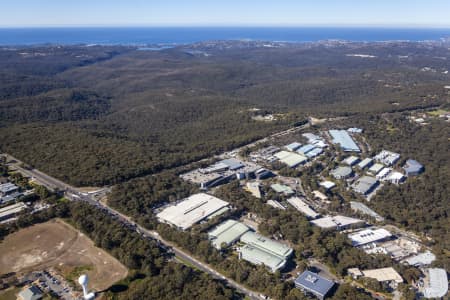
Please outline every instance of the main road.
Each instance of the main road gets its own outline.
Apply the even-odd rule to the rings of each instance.
[[[140,233],[143,238],[147,239],[151,238],[156,240],[167,248],[172,250],[175,256],[181,260],[187,262],[200,270],[209,274],[215,278],[226,282],[229,286],[246,295],[251,299],[259,300],[266,298],[261,295],[252,291],[240,284],[216,271],[213,267],[199,260],[172,243],[164,239],[155,231],[150,231],[136,223],[130,218],[104,203],[103,203],[92,198],[95,193],[83,193],[78,189],[70,185],[48,175],[36,169],[27,168],[23,167],[23,163],[19,160],[7,154],[2,154],[7,157],[8,164],[11,168],[15,169],[25,176],[29,176],[34,180],[52,191],[57,190],[64,191],[67,198],[73,201],[82,201],[106,212],[122,223],[127,227]]]

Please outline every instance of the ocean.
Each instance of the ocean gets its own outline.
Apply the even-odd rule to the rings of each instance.
[[[154,27],[130,28],[110,28],[0,28],[0,45],[21,45],[54,44],[66,45],[83,44],[126,45],[182,44],[214,40],[252,40],[298,42],[311,42],[330,39],[335,39],[351,41],[383,41],[402,40],[413,41],[436,40],[443,38],[450,38],[450,28],[446,29],[380,28],[315,28],[311,27],[297,28],[255,28],[245,27],[241,28],[233,27],[215,27],[209,28],[205,27],[161,28]]]

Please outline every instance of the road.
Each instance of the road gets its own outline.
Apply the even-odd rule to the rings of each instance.
[[[252,291],[231,279],[226,277],[217,271],[211,266],[202,262],[172,243],[164,239],[155,231],[148,230],[136,223],[127,216],[117,211],[106,204],[94,199],[95,193],[83,193],[78,189],[74,187],[35,169],[26,169],[21,166],[22,162],[11,156],[5,154],[8,161],[16,161],[8,165],[14,168],[25,176],[29,176],[47,188],[51,190],[57,189],[65,192],[66,197],[70,200],[75,201],[82,201],[104,211],[112,216],[122,223],[127,227],[140,233],[143,238],[148,239],[155,239],[166,248],[171,250],[181,261],[185,261],[191,264],[200,270],[209,274],[213,277],[222,281],[226,282],[229,286],[246,295],[251,299],[259,300],[264,298],[257,293]],[[96,193],[103,192],[100,189]]]

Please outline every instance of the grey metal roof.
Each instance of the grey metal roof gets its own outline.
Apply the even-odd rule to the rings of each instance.
[[[347,131],[343,130],[329,130],[330,135],[331,135],[333,140],[331,141],[335,144],[339,144],[344,151],[347,151],[360,152],[359,148]]]
[[[407,174],[410,173],[420,173],[423,169],[423,165],[422,165],[418,162],[417,161],[412,159],[408,159],[403,167],[403,168]]]
[[[231,158],[220,161],[219,163],[223,164],[229,167],[230,170],[235,170],[244,167],[244,164],[240,161],[234,158]]]
[[[249,231],[242,235],[240,239],[242,242],[257,248],[261,250],[281,258],[287,258],[293,253],[293,249],[288,246],[274,240],[265,237],[254,232]]]
[[[351,175],[352,174],[352,170],[350,167],[344,166],[340,166],[335,169],[331,171],[331,174],[335,177],[337,178],[342,177],[346,177]]]
[[[226,244],[228,246],[238,240],[245,232],[249,231],[249,228],[244,224],[234,220],[227,220],[216,227],[208,233],[208,235],[213,245],[218,249],[222,249],[222,244]]]
[[[352,187],[353,189],[358,192],[363,194],[367,194],[370,191],[377,185],[378,181],[376,178],[368,176],[364,176],[360,178],[352,185]]]
[[[326,279],[315,273],[308,271],[304,271],[295,281],[296,287],[302,288],[316,295],[323,297],[331,290],[334,285],[333,281]]]
[[[315,146],[311,144],[307,144],[303,146],[298,149],[297,148],[297,152],[302,153],[300,154],[305,154],[314,149],[315,147]]]

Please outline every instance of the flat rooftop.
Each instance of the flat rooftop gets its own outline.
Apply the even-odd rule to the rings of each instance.
[[[184,230],[216,213],[216,212],[221,211],[229,206],[229,203],[213,196],[203,193],[199,193],[191,196],[174,205],[169,206],[156,215],[161,222],[168,223]]]
[[[328,216],[311,221],[311,223],[321,228],[328,229],[336,228],[339,229],[339,228],[348,226],[361,223],[365,223],[364,222],[363,220],[339,215],[340,216]]]
[[[221,249],[223,245],[229,246],[236,241],[245,233],[250,230],[246,225],[237,221],[233,220],[228,220],[218,225],[212,230],[208,232],[209,239],[215,248]]]
[[[374,269],[361,271],[362,272],[364,277],[367,277],[372,278],[380,282],[389,281],[394,281],[398,283],[402,283],[403,282],[403,278],[399,275],[397,271],[391,267],[387,267],[387,268]]]
[[[277,270],[282,269],[286,264],[286,259],[272,254],[251,245],[246,245],[241,247],[239,251],[240,253],[240,257],[245,260],[253,264],[259,265],[263,264],[269,268],[274,272]]]
[[[300,154],[295,153],[286,151],[277,152],[274,156],[278,158],[281,162],[289,166],[290,167],[295,167],[307,161],[309,159],[308,158]]]
[[[447,273],[445,269],[433,268],[425,270],[428,274],[428,287],[425,288],[423,293],[425,298],[439,298],[443,297],[447,294],[448,290],[448,280]]]
[[[384,218],[364,204],[360,202],[351,201],[350,204],[352,209],[368,215],[373,217],[378,221],[383,221],[384,219]]]
[[[4,207],[0,209],[0,219],[10,216],[10,215],[18,213],[23,210],[27,207],[23,202],[19,202],[19,203],[14,204]]]
[[[382,228],[376,229],[368,228],[349,235],[348,236],[352,243],[355,247],[382,240],[383,240],[392,236],[392,234],[388,231]]]
[[[301,288],[306,290],[320,297],[325,297],[328,293],[334,286],[334,282],[325,278],[324,278],[317,274],[309,271],[304,271],[300,276],[296,278],[294,282],[297,288]]]
[[[329,132],[332,138],[332,143],[337,144],[339,144],[342,149],[347,152],[360,152],[360,149],[353,139],[346,130],[329,130]]]
[[[292,197],[286,200],[290,204],[299,211],[308,217],[313,219],[318,217],[320,215],[315,211],[307,204],[301,199],[297,197]]]
[[[246,244],[264,251],[284,259],[288,258],[292,253],[293,249],[286,245],[271,239],[265,237],[254,232],[250,231],[243,234],[240,239],[242,243],[246,243]]]

